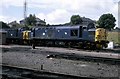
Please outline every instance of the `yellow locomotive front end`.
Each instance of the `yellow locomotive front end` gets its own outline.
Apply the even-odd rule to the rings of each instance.
[[[95,34],[95,38],[96,46],[97,48],[101,48],[105,47],[106,48],[109,42],[108,43],[107,36],[107,30],[103,28],[97,28]]]
[[[23,38],[24,44],[29,44],[30,42],[31,35],[31,31],[23,31]]]

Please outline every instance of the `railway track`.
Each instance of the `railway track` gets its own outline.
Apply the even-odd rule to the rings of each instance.
[[[7,66],[3,65],[2,68],[2,72],[1,76],[2,74],[2,79],[96,79],[94,78],[87,77],[83,77],[68,75],[63,74],[48,72],[43,71],[39,71],[23,68],[15,67],[11,66]]]
[[[92,56],[88,56],[82,55],[74,54],[70,53],[72,54],[52,54],[47,56],[47,58],[51,58],[64,59],[74,60],[87,61],[92,62],[105,63],[109,64],[120,65],[120,59],[118,58],[112,58],[100,57]]]
[[[14,67],[8,66],[3,66],[3,73],[1,75],[4,77],[1,79],[120,79],[118,78],[92,78],[84,77],[74,76],[62,74],[49,72],[43,71],[34,70],[23,68]],[[98,62],[98,64],[102,62],[105,63],[111,64],[118,65],[120,64],[120,59],[118,58],[108,58],[102,57],[90,56],[86,56],[81,54],[73,53],[63,53],[65,52],[61,53],[54,52],[50,51],[52,52],[48,51],[47,53],[47,51],[44,53],[45,57],[50,58],[65,59],[71,60],[86,61]],[[25,49],[16,49],[17,51],[22,50],[26,53],[29,52],[28,53],[32,52],[31,53],[33,52],[38,54],[42,54],[40,53],[39,53],[42,48],[41,47],[39,51],[36,51],[38,48],[35,50],[30,50],[29,51],[30,47],[26,47]],[[11,51],[13,51],[13,49],[14,48],[9,48],[12,49]],[[25,52],[26,50],[27,52]],[[8,50],[9,52],[9,49]]]
[[[119,55],[120,51],[120,47],[118,48],[116,49],[118,50],[112,49],[99,49],[101,50],[96,49],[92,50],[93,49],[87,49],[76,47],[72,47],[58,46],[41,46],[44,47],[53,47],[66,48],[69,50],[72,50],[70,49],[75,50],[76,50],[76,49],[80,51],[82,50],[83,51],[95,52],[99,52],[112,53],[118,53]],[[0,45],[0,49],[1,47],[3,51],[5,50],[9,50],[9,48],[10,47],[12,49],[11,47],[15,48],[16,47],[26,48],[30,48],[31,50],[32,47],[28,45],[17,45],[13,46],[15,45],[11,46],[11,45],[9,46],[2,45],[4,46]],[[4,48],[4,47],[8,47],[8,48]],[[37,48],[39,47],[38,45]]]
[[[104,63],[113,64],[119,65],[120,63],[120,59],[118,55],[118,58],[105,57],[99,56],[93,56],[95,55],[91,56],[82,54],[84,55],[80,54],[74,53],[67,53],[61,52],[63,53],[52,51],[46,51],[43,53],[47,53],[50,52],[48,56],[46,57],[49,58],[53,58],[62,59],[77,60],[87,61],[100,62]],[[17,51],[14,50],[18,47],[14,47],[12,48],[3,48],[2,50],[3,52],[10,51],[16,51],[14,52],[20,51],[20,49],[17,49]],[[23,46],[21,47],[23,50],[23,47],[25,51],[30,50],[28,49],[32,49],[31,48],[27,46],[27,47],[24,48]],[[68,48],[68,50],[77,50],[74,48]],[[112,51],[110,50],[100,50],[103,51]],[[91,50],[84,50],[87,51],[92,52]],[[82,50],[84,49],[76,49],[78,50]]]

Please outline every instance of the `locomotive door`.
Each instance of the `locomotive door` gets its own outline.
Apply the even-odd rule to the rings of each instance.
[[[48,33],[47,36],[49,38],[53,38],[54,36],[54,29],[52,29],[50,28],[47,33]]]
[[[79,38],[82,38],[82,33],[83,29],[81,25],[79,28]]]

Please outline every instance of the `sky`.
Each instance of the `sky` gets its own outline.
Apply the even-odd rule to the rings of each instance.
[[[63,24],[69,22],[70,22],[70,17],[73,15],[80,15],[81,17],[85,17],[89,18],[93,20],[98,20],[101,15],[104,14],[111,13],[115,17],[117,21],[116,20],[116,25],[118,28],[118,3],[120,0],[27,0],[25,1],[27,1],[27,16],[29,16],[29,14],[35,14],[36,16],[37,17],[43,20],[45,19],[46,23],[49,24]],[[18,22],[24,18],[24,2],[25,0],[3,0],[2,1],[0,4],[0,21],[2,21],[8,23],[9,23],[16,20]]]

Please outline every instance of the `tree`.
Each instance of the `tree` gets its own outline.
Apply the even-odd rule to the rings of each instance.
[[[97,23],[98,23],[99,26],[96,27],[100,28],[104,28],[110,30],[114,28],[115,26],[115,21],[116,21],[115,17],[111,14],[104,14],[101,16],[100,17]]]
[[[0,22],[0,28],[10,28],[7,24],[1,21]]]
[[[36,16],[31,14],[30,13],[29,17],[26,18],[26,23],[27,25],[34,26],[36,23]]]
[[[82,23],[82,20],[80,16],[78,15],[72,15],[71,19],[71,23],[70,21],[71,25],[76,25]]]

